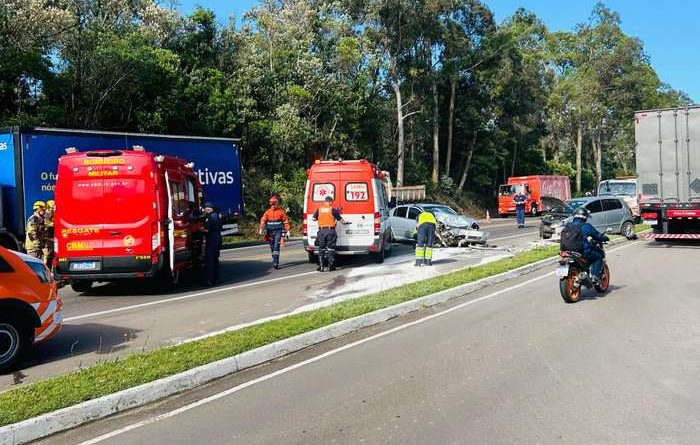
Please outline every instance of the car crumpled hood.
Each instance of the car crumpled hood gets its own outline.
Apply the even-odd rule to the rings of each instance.
[[[435,216],[438,221],[445,225],[449,227],[456,228],[471,228],[475,221],[471,218],[469,218],[463,215],[454,215],[443,213],[437,213]]]
[[[569,213],[557,212],[555,213],[549,213],[545,215],[542,217],[542,221],[546,223],[554,223],[562,221],[566,219],[571,216]]]

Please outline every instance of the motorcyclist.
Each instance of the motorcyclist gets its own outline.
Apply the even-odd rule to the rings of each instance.
[[[603,261],[605,254],[603,250],[596,244],[590,241],[592,239],[600,243],[609,241],[608,236],[599,232],[587,221],[589,217],[589,211],[581,206],[574,212],[573,221],[569,224],[580,225],[580,229],[583,243],[583,256],[591,266],[592,281],[597,285],[600,281],[603,270]]]

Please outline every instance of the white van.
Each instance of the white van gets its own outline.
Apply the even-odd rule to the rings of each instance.
[[[309,261],[313,263],[317,262],[318,250],[316,244],[318,225],[313,216],[316,210],[323,205],[327,196],[334,197],[333,206],[339,209],[344,220],[350,224],[344,225],[338,224],[336,228],[338,239],[336,249],[337,255],[346,255],[367,254],[372,255],[377,263],[382,263],[391,250],[391,233],[388,222],[389,214],[389,202],[387,177],[377,166],[363,159],[352,161],[318,161],[308,170],[304,204],[303,243],[309,257]]]

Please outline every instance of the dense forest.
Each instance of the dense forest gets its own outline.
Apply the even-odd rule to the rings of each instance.
[[[216,17],[212,11],[200,7],[188,16],[155,0],[5,0],[0,3],[0,126],[27,125],[242,138],[248,207],[255,214],[262,205],[264,195],[274,190],[281,193],[291,211],[298,214],[306,166],[316,157],[328,159],[366,157],[392,173],[395,183],[429,185],[431,189],[453,196],[469,196],[484,203],[492,201],[498,183],[513,174],[559,173],[570,176],[575,192],[591,189],[601,177],[634,173],[633,111],[687,104],[690,98],[659,80],[639,40],[622,32],[620,16],[601,3],[571,32],[551,32],[538,17],[521,8],[499,25],[487,5],[478,0],[262,0],[240,19]]]

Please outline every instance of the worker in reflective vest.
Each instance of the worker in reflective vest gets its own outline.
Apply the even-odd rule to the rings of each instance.
[[[416,259],[415,266],[419,267],[426,266],[432,266],[432,255],[435,232],[437,221],[435,217],[431,212],[424,211],[419,214],[417,222],[417,232]]]
[[[265,233],[265,237],[270,246],[272,257],[272,265],[274,269],[279,269],[280,249],[283,238],[289,237],[290,225],[288,217],[286,213],[279,205],[279,200],[277,196],[272,196],[269,200],[270,208],[265,212],[260,221],[259,234]]]
[[[323,205],[317,209],[313,216],[314,220],[317,220],[319,229],[317,236],[320,262],[317,271],[323,271],[328,270],[333,271],[336,269],[335,264],[335,258],[337,238],[336,227],[337,222],[345,223],[338,209],[332,207],[333,197],[327,196]]]

